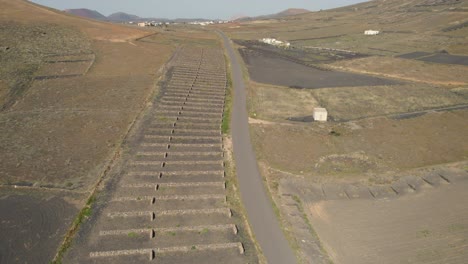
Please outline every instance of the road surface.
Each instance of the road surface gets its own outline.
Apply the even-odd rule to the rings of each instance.
[[[238,59],[229,39],[225,34],[219,32],[223,39],[231,64],[231,73],[234,89],[234,98],[231,125],[233,142],[234,155],[241,197],[247,211],[247,217],[262,251],[269,263],[274,264],[283,264],[296,263],[297,261],[281,229],[277,218],[273,210],[271,201],[266,190],[259,172],[256,159],[250,139],[246,101],[246,92],[241,68]]]

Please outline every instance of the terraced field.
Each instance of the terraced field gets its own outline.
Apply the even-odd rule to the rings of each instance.
[[[224,55],[221,49],[186,47],[179,51],[171,63],[168,78],[149,118],[139,131],[134,145],[130,147],[130,157],[123,166],[121,178],[118,182],[113,194],[96,220],[91,226],[82,248],[75,248],[69,254],[67,262],[78,263],[121,263],[154,261],[160,263],[244,263],[252,261],[252,253],[245,254],[234,211],[228,206],[221,130],[227,81]]]

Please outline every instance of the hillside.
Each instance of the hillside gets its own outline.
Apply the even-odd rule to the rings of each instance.
[[[83,8],[81,9],[68,9],[64,10],[64,12],[78,16],[92,19],[101,20],[105,20],[108,18],[97,11]]]
[[[468,1],[444,0],[416,0],[410,1],[396,0],[392,1],[376,0],[350,6],[322,11],[282,17],[281,19],[272,19],[267,24],[265,20],[260,24],[250,23],[253,19],[245,20],[238,29],[228,28],[227,31],[233,31],[233,38],[248,39],[257,39],[261,37],[274,37],[289,41],[297,47],[322,47],[344,49],[371,54],[389,55],[401,53],[419,51],[435,52],[445,50],[455,54],[467,54],[468,52],[463,40],[468,34],[468,21],[467,17]],[[378,30],[386,34],[373,38],[362,38],[363,32],[369,29]],[[264,19],[263,16],[254,20]]]
[[[311,12],[310,11],[306,9],[303,9],[292,8],[285,10],[274,15],[274,16],[279,17],[289,16],[302,14],[307,13]]]
[[[121,151],[121,143],[153,93],[159,70],[173,52],[170,42],[163,45],[156,36],[154,43],[133,43],[134,39],[153,33],[138,29],[79,17],[21,0],[0,0],[0,146],[0,237],[0,263],[51,263],[71,226],[101,178]]]
[[[108,16],[107,19],[110,21],[123,22],[134,21],[138,21],[143,19],[139,17],[140,16],[125,13],[123,12],[116,12],[118,13],[114,13]]]
[[[311,11],[304,9],[290,8],[283,11],[274,14],[257,16],[256,17],[242,16],[239,18],[233,20],[240,21],[248,21],[259,20],[274,19],[278,19],[290,16],[298,15],[306,13],[308,13]]]

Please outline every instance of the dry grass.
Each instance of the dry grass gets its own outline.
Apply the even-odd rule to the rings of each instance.
[[[2,7],[0,21],[0,33],[9,49],[0,53],[1,65],[1,99],[7,99],[11,104],[7,111],[0,113],[0,147],[1,151],[0,166],[1,184],[15,184],[32,185],[36,187],[53,187],[86,191],[93,185],[106,166],[108,161],[119,147],[130,126],[156,90],[155,86],[160,75],[159,71],[175,49],[171,44],[134,42],[115,42],[116,38],[121,40],[147,34],[140,30],[73,17],[29,4],[25,1],[1,1]],[[74,73],[86,75],[78,77],[36,81],[32,81],[33,75],[65,75]],[[85,62],[55,62],[62,60],[81,60],[89,60]],[[93,66],[86,72],[91,62]],[[56,63],[43,63],[47,61]]]
[[[341,70],[345,70],[358,73],[362,73],[394,78],[417,82],[428,83],[438,85],[464,85],[468,84],[468,76],[466,73],[468,69],[468,66],[452,65],[447,65],[423,62],[419,61],[396,58],[384,57],[370,57],[353,60],[336,62],[330,65],[332,67]]]
[[[466,28],[447,32],[442,31],[446,28],[466,21],[466,11],[455,12],[452,8],[468,5],[463,0],[455,5],[446,5],[427,7],[414,7],[424,1],[413,1],[396,0],[377,3],[373,1],[364,3],[357,7],[344,8],[340,10],[330,10],[287,17],[280,19],[264,21],[266,23],[245,22],[220,26],[234,39],[257,39],[265,37],[273,37],[285,40],[292,41],[293,45],[301,47],[308,46],[315,46],[348,49],[369,54],[390,55],[415,51],[436,51],[442,49],[458,54],[468,54],[468,46],[462,41],[466,35]],[[380,30],[385,33],[375,37],[364,36],[363,32],[368,29]]]
[[[319,105],[313,96],[312,90],[302,89],[290,89],[292,88],[250,82],[249,89],[249,111],[251,117],[272,121],[283,121],[290,117],[312,115],[313,109]]]
[[[323,106],[327,108],[331,116],[338,120],[348,120],[371,116],[386,115],[394,113],[399,113],[412,112],[421,110],[468,103],[467,99],[448,90],[427,85],[415,84],[409,84],[407,85],[386,86],[364,87],[351,87],[326,89],[316,89],[312,91],[312,94],[319,99]]]

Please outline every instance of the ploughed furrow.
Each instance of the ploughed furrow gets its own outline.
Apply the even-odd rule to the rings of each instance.
[[[244,249],[232,211],[228,206],[221,125],[223,118],[227,79],[224,57],[222,50],[184,47],[174,59],[160,97],[155,103],[150,118],[139,131],[137,142],[129,152],[131,157],[127,159],[121,173],[121,178],[115,185],[113,194],[102,211],[96,225],[97,229],[90,242],[87,263],[234,263],[245,263]]]

